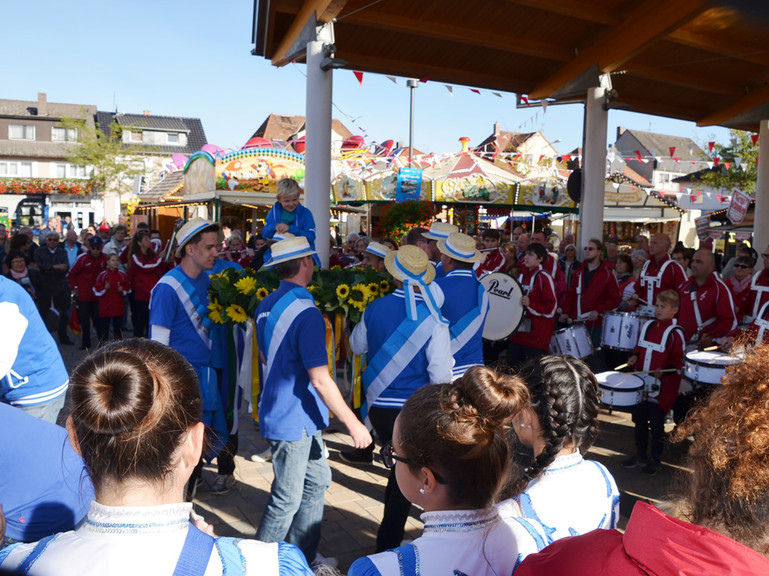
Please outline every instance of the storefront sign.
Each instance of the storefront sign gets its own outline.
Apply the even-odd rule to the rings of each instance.
[[[742,223],[744,219],[752,198],[738,189],[734,189],[731,202],[727,214],[728,217],[732,223],[737,224]]]
[[[695,219],[697,235],[700,240],[705,240],[708,236],[708,230],[710,223],[710,216],[703,216]]]
[[[401,168],[398,172],[396,194],[396,202],[415,201],[420,200],[421,189],[423,173],[423,169],[413,168]]]

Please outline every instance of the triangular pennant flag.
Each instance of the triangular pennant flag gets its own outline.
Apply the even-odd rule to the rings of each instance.
[[[397,84],[397,80],[396,77],[387,75],[386,78],[392,82],[392,83]]]
[[[716,167],[718,166],[720,161],[720,157],[714,157],[713,160],[714,167]]]
[[[675,146],[671,146],[670,148],[669,146],[669,156],[673,158],[676,148]]]
[[[426,76],[418,80],[422,83],[426,83],[428,82],[430,77],[428,76]]]
[[[673,157],[673,160],[677,163],[681,162],[680,161],[680,157]]]
[[[708,141],[709,152],[713,153],[712,152],[715,144],[715,141],[710,141],[709,143]]]
[[[640,162],[642,161],[642,158],[640,150],[635,150],[636,160]]]
[[[524,104],[529,105],[529,101],[527,97],[528,96],[522,95],[521,94],[520,99]]]
[[[565,154],[563,155],[562,156],[562,161],[565,162],[569,162],[571,159],[571,154]]]
[[[502,94],[498,92],[492,92],[492,94],[500,98],[502,98]]]
[[[543,114],[547,112],[546,111],[548,104],[547,100],[543,99],[541,102],[543,113]]]
[[[360,85],[362,86],[363,78],[363,72],[361,71],[353,71],[353,73],[357,79]]]
[[[710,161],[708,163],[707,161],[708,168],[711,169],[714,167],[714,163]]]
[[[751,137],[752,142],[753,146],[755,146],[758,140],[759,136],[758,134],[752,134]]]
[[[479,95],[481,94],[480,90],[472,88],[469,90],[474,93]]]
[[[451,95],[453,96],[453,86],[449,85],[444,85],[450,94]]]
[[[740,168],[742,160],[741,157],[735,157],[734,160],[736,168]]]
[[[732,162],[726,162],[725,160],[724,165],[726,167],[727,171],[731,168]]]

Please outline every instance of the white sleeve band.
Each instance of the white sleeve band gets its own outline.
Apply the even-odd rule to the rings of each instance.
[[[158,325],[152,325],[150,331],[152,340],[159,342],[165,345],[169,345],[170,337],[170,328]]]

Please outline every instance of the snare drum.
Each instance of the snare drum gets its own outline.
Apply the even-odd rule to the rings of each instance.
[[[602,347],[613,349],[628,351],[632,351],[637,344],[641,328],[649,318],[635,313],[612,311],[604,314],[602,332]]]
[[[489,309],[484,323],[482,339],[494,341],[504,339],[512,333],[517,330],[523,318],[525,310],[521,302],[523,295],[523,291],[520,284],[515,278],[503,273],[495,272],[483,276],[480,281],[486,289],[489,297]]]
[[[557,331],[552,335],[550,346],[550,351],[555,354],[568,354],[580,359],[590,356],[594,352],[588,330],[584,325],[578,324]]]
[[[645,384],[643,380],[635,375],[612,371],[597,373],[596,378],[598,382],[601,402],[605,405],[611,407],[631,407],[641,403],[644,397],[644,390]]]
[[[725,375],[726,367],[741,362],[740,358],[723,352],[711,351],[691,351],[686,354],[685,359],[685,371],[684,376],[694,384],[713,386],[712,385],[721,385],[721,378]]]

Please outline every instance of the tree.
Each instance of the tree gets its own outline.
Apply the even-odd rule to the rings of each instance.
[[[709,152],[710,159],[714,164],[713,169],[705,172],[702,178],[703,183],[713,188],[726,190],[731,192],[735,187],[749,194],[753,194],[756,188],[758,147],[754,144],[750,133],[738,130],[730,130],[730,145],[716,143]]]
[[[120,198],[125,190],[132,191],[133,179],[145,172],[144,163],[140,158],[131,157],[123,148],[121,126],[115,121],[110,125],[109,136],[95,124],[91,124],[81,119],[63,118],[61,124],[65,129],[77,129],[77,138],[79,145],[67,147],[67,159],[75,165],[87,167],[91,188],[98,193],[115,192]]]

